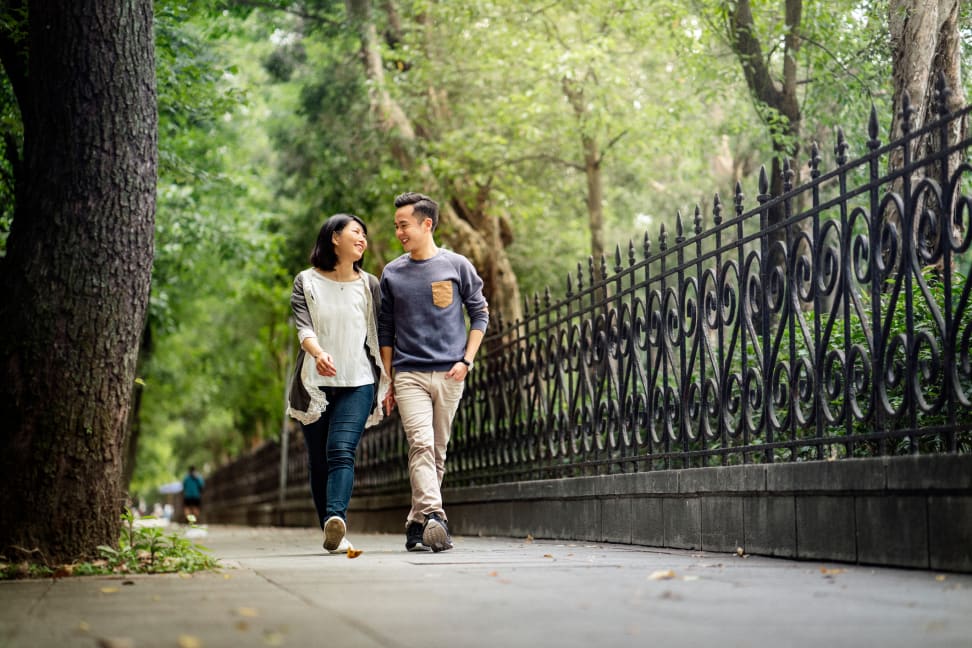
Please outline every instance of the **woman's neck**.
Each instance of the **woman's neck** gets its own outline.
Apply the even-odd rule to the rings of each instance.
[[[346,263],[338,261],[333,270],[320,272],[332,280],[341,282],[348,281],[353,281],[359,277],[358,272],[354,267],[353,263],[348,262]]]

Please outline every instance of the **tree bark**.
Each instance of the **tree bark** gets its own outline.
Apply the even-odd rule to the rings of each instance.
[[[902,135],[902,117],[900,110],[905,92],[909,95],[912,109],[911,124],[912,131],[935,119],[936,82],[942,73],[950,90],[945,107],[952,112],[964,106],[965,96],[961,72],[961,44],[959,30],[959,0],[889,0],[889,26],[893,64],[893,104],[895,111],[890,133],[891,140]],[[949,136],[951,142],[958,142],[963,136],[968,124],[956,122]],[[916,143],[912,155],[920,154],[921,148],[933,144],[926,139]],[[898,152],[891,161],[892,168],[901,167],[901,156]]]
[[[98,3],[78,3],[73,0],[30,0],[28,38],[18,55],[30,54],[24,76],[14,84],[24,124],[23,167],[16,180],[16,207],[6,255],[0,262],[0,371],[3,377],[0,392],[0,549],[10,560],[26,554],[52,565],[95,555],[97,545],[117,543],[122,502],[120,485],[125,437],[139,342],[148,301],[152,260],[157,156],[157,128],[152,1],[148,0],[104,0]],[[17,69],[8,47],[0,47],[5,70]]]

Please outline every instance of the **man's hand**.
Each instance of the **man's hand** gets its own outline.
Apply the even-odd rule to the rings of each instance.
[[[464,380],[468,374],[469,368],[466,364],[460,361],[454,364],[454,365],[445,375],[445,377],[460,381]]]

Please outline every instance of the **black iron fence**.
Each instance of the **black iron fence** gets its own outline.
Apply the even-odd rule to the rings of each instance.
[[[449,448],[449,486],[685,467],[927,453],[972,452],[972,313],[967,275],[972,257],[972,167],[963,160],[971,142],[965,130],[971,108],[947,115],[941,101],[938,120],[884,145],[878,141],[878,116],[872,111],[866,152],[851,161],[843,132],[837,132],[833,169],[825,169],[816,144],[811,152],[806,182],[794,188],[792,168],[784,166],[784,194],[771,199],[764,168],[754,205],[747,208],[742,188],[737,185],[730,206],[715,195],[707,222],[699,208],[687,219],[679,215],[675,229],[615,249],[613,261],[590,259],[566,280],[566,294],[533,296],[521,321],[492,323],[484,356],[469,377]],[[407,490],[407,450],[397,416],[364,435],[358,456],[357,494]]]
[[[509,323],[494,320],[457,414],[447,465],[449,486],[692,467],[932,453],[972,453],[972,285],[966,279],[972,259],[972,167],[964,159],[972,141],[965,130],[972,107],[946,115],[940,101],[938,120],[918,130],[906,125],[900,139],[881,145],[877,115],[872,110],[866,152],[851,160],[843,133],[836,134],[833,169],[826,169],[815,145],[811,152],[806,183],[793,187],[793,169],[784,167],[784,194],[770,198],[765,171],[761,174],[755,204],[748,207],[738,184],[729,206],[715,195],[707,220],[698,207],[690,218],[678,217],[675,228],[616,249],[612,261],[590,259],[567,278],[565,295],[547,292],[527,302],[522,320]],[[206,498],[260,517],[258,510],[272,511],[266,521],[282,521],[290,489],[308,506],[306,458],[300,431],[291,427],[282,445],[275,442],[218,470],[209,480]],[[357,462],[356,495],[408,492],[407,446],[396,414],[363,435]]]

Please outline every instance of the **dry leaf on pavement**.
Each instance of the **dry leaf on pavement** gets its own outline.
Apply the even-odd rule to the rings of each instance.
[[[349,548],[347,551],[347,557],[350,559],[356,558],[362,554],[364,550],[358,549]]]
[[[663,570],[655,571],[649,575],[648,580],[666,580],[675,578],[676,574],[675,574],[674,570],[668,569],[670,570]]]
[[[203,644],[197,637],[191,635],[187,635],[183,634],[178,637],[178,644],[179,648],[202,648]]]

